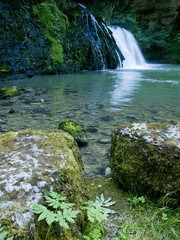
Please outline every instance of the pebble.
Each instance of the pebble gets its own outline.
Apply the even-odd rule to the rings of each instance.
[[[106,167],[105,174],[105,175],[109,175],[111,172],[111,170],[109,166],[107,169]]]
[[[102,144],[110,144],[111,141],[108,139],[101,139],[98,141]]]

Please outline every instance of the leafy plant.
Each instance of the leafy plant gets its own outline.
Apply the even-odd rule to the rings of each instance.
[[[15,237],[10,237],[6,238],[8,234],[8,231],[4,231],[4,229],[1,224],[0,222],[0,240],[6,240],[4,239],[9,240],[13,240],[14,238]]]
[[[101,194],[100,198],[98,197],[97,196],[95,201],[89,201],[85,202],[86,207],[83,207],[87,212],[88,223],[87,224],[83,234],[84,239],[90,240],[95,239],[100,239],[100,238],[104,232],[105,232],[106,228],[104,224],[102,224],[103,221],[108,219],[109,214],[111,214],[115,213],[114,211],[108,208],[110,206],[114,204],[116,202],[111,202],[111,198],[107,198],[109,199],[105,200],[103,194]]]
[[[139,197],[136,196],[128,198],[129,202],[135,207],[139,204],[142,204],[146,202],[145,197],[143,196]]]
[[[39,214],[38,221],[45,220],[49,226],[45,239],[47,239],[49,233],[53,222],[58,222],[60,226],[65,228],[68,229],[69,229],[68,222],[73,223],[75,222],[74,219],[80,211],[74,210],[72,208],[74,205],[74,203],[67,203],[65,202],[66,198],[65,196],[61,196],[61,195],[55,192],[51,192],[47,195],[45,195],[45,200],[49,207],[54,209],[54,211],[50,209],[43,205],[34,203],[32,204],[34,213]]]

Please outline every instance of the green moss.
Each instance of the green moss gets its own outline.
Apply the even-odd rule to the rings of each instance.
[[[10,88],[1,88],[0,91],[0,98],[5,99],[11,97],[13,97],[19,95],[19,92],[16,86],[14,86]]]
[[[60,130],[38,131],[29,129],[24,131],[20,131],[17,133],[10,132],[0,136],[0,152],[2,156],[6,157],[7,152],[10,153],[15,149],[23,154],[27,154],[26,151],[29,153],[28,147],[31,148],[34,144],[38,149],[42,149],[44,156],[44,163],[48,163],[52,165],[57,169],[56,176],[54,176],[55,181],[52,184],[54,189],[53,190],[67,197],[67,202],[71,202],[75,204],[74,208],[78,210],[83,206],[83,202],[87,200],[87,190],[85,178],[82,158],[78,147],[72,136]],[[58,240],[59,239],[66,240],[73,239],[82,239],[81,229],[83,228],[85,222],[83,212],[77,216],[76,223],[70,224],[70,229],[65,230],[58,225],[53,223],[53,225],[48,239]],[[42,221],[38,222],[36,217],[35,222],[35,228],[31,229],[34,235],[32,239],[44,239],[47,231],[48,226],[46,222]],[[13,227],[12,230],[16,236],[20,239],[30,239],[29,228],[27,225],[22,232]],[[25,137],[25,142],[29,141],[29,143],[24,153],[24,148],[22,142]],[[40,171],[39,177],[43,180],[48,182],[45,175]],[[19,208],[23,212],[24,207],[27,212],[27,207],[28,206],[24,205]],[[43,190],[47,191],[52,186],[48,186]],[[13,201],[15,201],[17,195],[17,191],[16,194],[13,198]],[[33,223],[35,221],[31,220]],[[38,155],[37,158],[38,161]]]
[[[70,120],[66,120],[62,121],[59,125],[58,129],[60,129],[66,132],[67,132],[72,135],[77,142],[79,146],[81,146],[87,144],[88,140],[87,141],[86,131],[83,125],[80,125]]]
[[[65,33],[69,25],[69,22],[67,16],[62,13],[58,8],[55,2],[51,0],[51,3],[45,2],[33,6],[33,11],[38,20],[42,25],[44,29],[45,33],[45,35],[50,41],[52,45],[51,50],[51,55],[54,61],[54,65],[61,64],[63,61],[63,48],[61,42],[61,38]]]
[[[12,138],[13,137],[14,137],[18,134],[15,132],[10,132],[6,133],[2,135],[0,135],[0,140],[7,139],[7,140]]]
[[[5,64],[1,65],[0,66],[0,77],[4,77],[3,78],[8,76],[9,74],[10,76],[11,71],[7,65]]]
[[[157,200],[160,196],[164,196],[168,193],[170,197],[175,199],[174,204],[178,202],[180,191],[179,193],[180,185],[179,181],[180,173],[180,167],[178,163],[180,159],[178,150],[171,144],[166,144],[163,148],[156,145],[148,144],[143,137],[132,138],[128,136],[121,134],[118,129],[113,132],[111,141],[111,150],[110,165],[112,172],[113,177],[124,189],[141,194],[145,194],[150,197]]]

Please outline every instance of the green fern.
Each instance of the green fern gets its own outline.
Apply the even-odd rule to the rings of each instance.
[[[102,224],[103,221],[108,219],[109,215],[115,213],[114,211],[108,208],[108,207],[112,206],[115,202],[111,202],[111,198],[107,198],[109,199],[105,200],[103,194],[101,194],[100,198],[98,197],[97,196],[95,201],[89,201],[85,203],[86,206],[82,208],[85,209],[87,211],[87,215],[88,221],[86,228],[85,228],[83,237],[88,240],[95,239],[100,239],[100,238],[106,229],[105,225]]]
[[[47,207],[40,204],[33,203],[32,205],[33,207],[33,211],[35,214],[39,214],[38,221],[45,220],[49,226],[46,236],[46,240],[50,231],[52,223],[54,222],[58,222],[60,226],[65,228],[68,229],[69,229],[68,221],[70,223],[74,223],[74,217],[75,219],[80,211],[74,210],[71,208],[75,205],[72,203],[68,203],[64,202],[66,199],[66,197],[59,194],[55,192],[50,192],[49,194],[44,196],[45,197],[45,201],[48,205],[48,207],[51,207],[56,210],[53,211],[47,208]]]
[[[8,232],[6,231],[4,231],[4,229],[1,224],[0,222],[0,240],[6,240],[4,239],[9,240],[13,240],[14,238],[15,237],[10,237],[6,238],[8,234]]]

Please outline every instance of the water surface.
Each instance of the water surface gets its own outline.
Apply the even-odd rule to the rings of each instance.
[[[110,148],[110,136],[113,129],[121,124],[137,122],[164,122],[172,120],[176,121],[180,121],[180,65],[172,65],[164,64],[162,65],[147,65],[147,69],[123,69],[99,71],[88,72],[88,71],[72,74],[67,74],[48,76],[39,76],[29,79],[5,82],[0,82],[0,87],[9,87],[14,85],[18,87],[26,86],[29,90],[29,92],[10,99],[0,101],[0,133],[7,131],[16,131],[28,128],[39,129],[56,129],[61,121],[65,119],[70,119],[86,126],[89,143],[86,147],[81,148],[87,176],[91,176],[103,174],[108,165],[109,152]],[[15,110],[14,114],[8,113],[11,108]],[[6,121],[2,125],[2,120]]]

